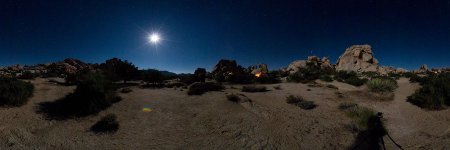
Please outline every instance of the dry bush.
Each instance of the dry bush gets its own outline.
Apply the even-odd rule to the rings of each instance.
[[[266,92],[267,90],[265,86],[257,86],[252,85],[248,86],[243,86],[242,91],[243,92]]]

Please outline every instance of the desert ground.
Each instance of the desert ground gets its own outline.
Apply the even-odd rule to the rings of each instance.
[[[0,149],[347,149],[353,144],[356,134],[349,126],[352,120],[337,108],[341,102],[354,102],[379,112],[383,112],[385,125],[393,139],[405,149],[450,149],[450,110],[432,111],[425,110],[406,102],[406,97],[412,94],[420,86],[415,83],[410,83],[405,77],[398,80],[399,88],[395,90],[395,96],[393,100],[374,100],[366,94],[366,86],[357,87],[334,81],[330,83],[316,81],[323,85],[334,84],[338,89],[327,88],[326,86],[311,86],[307,84],[293,83],[265,84],[269,91],[260,93],[249,93],[241,92],[242,85],[226,85],[226,89],[220,92],[209,92],[199,96],[190,96],[186,94],[186,89],[177,88],[143,89],[136,86],[131,88],[133,92],[119,95],[124,99],[96,115],[78,119],[56,120],[48,120],[42,114],[38,113],[39,103],[58,100],[74,90],[75,86],[63,86],[48,82],[48,79],[38,78],[31,81],[35,86],[34,95],[25,106],[13,108],[0,108]],[[117,114],[120,125],[119,130],[113,134],[97,134],[90,132],[89,128],[103,116],[110,113]],[[307,100],[314,101],[318,106],[311,110],[304,110],[286,103],[285,98],[290,94],[302,96]],[[226,100],[226,94],[241,94],[251,100],[237,103]],[[387,137],[383,137],[388,149],[398,149]],[[151,108],[150,112],[143,111],[142,108]],[[272,87],[280,85],[281,89],[277,90]],[[343,93],[343,97],[338,97],[337,92]]]

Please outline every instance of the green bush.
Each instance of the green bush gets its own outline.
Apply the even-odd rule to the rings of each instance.
[[[20,106],[26,103],[31,96],[32,96],[34,88],[33,84],[26,82],[13,78],[0,78],[0,105],[15,106]]]
[[[243,92],[265,92],[267,91],[265,86],[258,86],[251,85],[247,86],[243,86],[242,91]]]
[[[105,116],[95,124],[91,127],[91,131],[95,132],[96,133],[111,133],[116,132],[119,128],[119,123],[117,120],[117,116],[114,114],[109,114]]]
[[[224,87],[224,86],[220,84],[211,82],[207,82],[205,83],[201,82],[197,82],[190,85],[188,93],[188,95],[201,95],[209,91],[219,91],[225,88]]]
[[[367,85],[370,91],[373,92],[381,93],[388,92],[392,92],[398,87],[397,83],[394,79],[390,78],[375,78],[369,81],[368,81]]]
[[[367,81],[368,80],[364,78],[362,79],[359,78],[356,72],[352,71],[351,72],[343,71],[338,71],[335,76],[335,80],[356,86],[360,86],[366,83]]]
[[[450,73],[441,73],[443,74],[428,76],[430,77],[424,77],[421,82],[422,86],[423,87],[418,90],[412,95],[408,97],[407,101],[422,108],[424,108],[432,110],[438,110],[443,109],[447,106],[450,106]]]

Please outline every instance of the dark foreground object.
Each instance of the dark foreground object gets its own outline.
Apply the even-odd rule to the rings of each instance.
[[[105,116],[95,124],[91,127],[91,131],[95,132],[96,133],[112,133],[116,132],[119,128],[119,124],[117,120],[117,116],[114,114],[109,114]]]

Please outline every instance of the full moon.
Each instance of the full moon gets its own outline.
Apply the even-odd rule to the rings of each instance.
[[[160,38],[159,34],[155,33],[152,33],[149,37],[149,42],[155,44],[159,43],[160,39]]]

